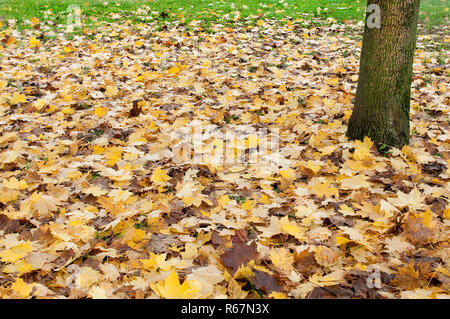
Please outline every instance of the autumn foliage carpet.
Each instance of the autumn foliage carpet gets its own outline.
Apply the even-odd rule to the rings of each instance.
[[[157,30],[150,24],[109,24],[67,40],[63,33],[45,41],[38,33],[40,21],[33,20],[34,29],[17,32],[6,28],[0,35],[0,298],[416,298],[447,298],[449,289],[449,168],[448,63],[433,48],[449,41],[448,36],[432,35],[420,36],[414,67],[411,117],[412,143],[399,150],[365,141],[350,141],[344,136],[358,77],[361,27],[331,23],[308,28],[298,23],[282,24],[259,20],[256,26],[213,27],[210,35],[196,28],[170,27]],[[280,165],[194,163],[180,156],[176,148],[183,140],[176,130],[194,124],[201,127],[216,127],[203,136],[204,149],[222,149],[227,127],[254,127],[280,130]],[[257,148],[258,140],[244,135],[236,144],[236,157]]]

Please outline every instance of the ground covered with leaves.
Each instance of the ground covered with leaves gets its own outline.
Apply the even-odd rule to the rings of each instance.
[[[70,38],[63,33],[48,36],[41,21],[32,18],[31,29],[20,32],[7,28],[0,33],[0,298],[449,298],[449,191],[450,161],[448,49],[448,35],[420,35],[414,67],[411,116],[411,144],[399,150],[369,141],[350,141],[344,136],[357,83],[361,35],[361,26],[333,23],[311,25],[309,20],[283,23],[258,20],[256,27],[237,24],[233,28],[213,25],[207,34],[192,21],[188,28],[174,26],[157,29],[151,24],[112,23]],[[192,161],[180,154],[179,147],[187,141],[177,130],[194,125],[206,129],[203,139],[204,152],[223,150],[226,129],[240,127],[244,131],[233,152],[239,158],[257,149],[259,140],[244,132],[249,127],[279,131],[280,157],[279,164],[255,163],[230,164]]]

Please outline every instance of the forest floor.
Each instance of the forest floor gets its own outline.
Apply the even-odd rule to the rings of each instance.
[[[0,41],[0,298],[448,298],[450,285],[449,259],[449,197],[450,163],[448,26],[439,26],[439,32],[420,34],[415,60],[412,88],[410,145],[398,150],[366,140],[353,142],[344,137],[357,83],[362,27],[355,22],[304,18],[285,20],[263,18],[248,24],[237,19],[233,25],[210,24],[207,29],[195,19],[185,25],[135,22],[122,19],[68,33],[43,16],[23,21],[27,28],[1,24]],[[278,136],[278,147],[251,162],[250,157],[262,148],[264,130]],[[205,157],[194,158],[180,150],[191,143],[189,132],[201,130],[199,152]],[[212,160],[210,153],[234,159],[234,163]],[[145,8],[134,15],[149,16]],[[240,133],[234,136],[226,134],[231,130]]]

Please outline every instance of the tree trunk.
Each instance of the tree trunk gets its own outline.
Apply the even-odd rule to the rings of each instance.
[[[410,129],[409,117],[412,74],[412,67],[417,36],[417,28],[420,0],[368,0],[368,5],[378,5],[381,10],[381,28],[369,27],[367,22],[365,26],[361,56],[359,78],[353,112],[348,125],[347,136],[352,139],[362,140],[366,135],[374,141],[395,147],[400,147],[409,143]],[[371,15],[370,10],[365,18],[369,19]]]

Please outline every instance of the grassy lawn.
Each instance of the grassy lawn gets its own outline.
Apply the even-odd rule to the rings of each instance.
[[[258,19],[271,18],[281,19],[286,17],[297,18],[319,17],[324,18],[332,17],[339,21],[350,20],[362,20],[364,16],[365,0],[248,0],[145,0],[116,0],[110,1],[102,0],[0,0],[0,19],[6,20],[17,19],[18,27],[22,28],[22,22],[34,17],[38,18],[42,21],[50,19],[57,24],[63,24],[67,16],[66,11],[69,5],[74,4],[79,5],[82,10],[85,22],[99,21],[111,21],[118,18],[113,14],[118,14],[122,17],[136,21],[149,22],[156,20],[164,20],[169,21],[178,20],[187,23],[193,20],[199,20],[208,23],[212,22],[231,23],[242,18],[254,21]],[[421,11],[421,21],[427,26],[441,25],[448,22],[448,9],[450,0],[422,0]],[[135,13],[140,8],[144,8],[144,12]]]

